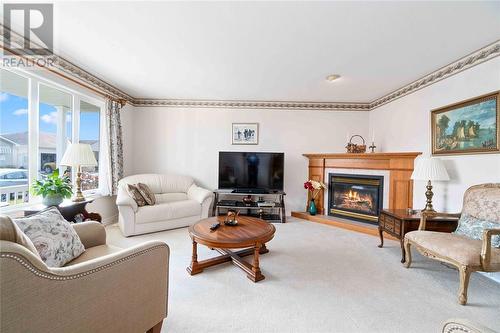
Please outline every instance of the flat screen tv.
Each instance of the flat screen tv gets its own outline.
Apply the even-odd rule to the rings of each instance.
[[[241,192],[258,193],[263,193],[271,191],[282,191],[284,182],[284,153],[254,152],[219,152],[219,174],[218,183],[219,189],[230,189]]]

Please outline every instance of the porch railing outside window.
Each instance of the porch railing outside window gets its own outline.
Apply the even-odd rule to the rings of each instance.
[[[33,179],[38,179],[60,167],[59,162],[69,142],[84,142],[90,144],[99,162],[101,119],[104,103],[91,97],[83,95],[62,86],[28,74],[1,69],[0,92],[0,208],[28,202],[32,199],[29,193],[29,185]],[[99,187],[99,167],[83,170],[83,190],[97,191]]]

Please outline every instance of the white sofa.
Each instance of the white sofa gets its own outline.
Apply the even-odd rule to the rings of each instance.
[[[208,217],[211,205],[214,197],[213,193],[196,185],[191,177],[178,175],[144,174],[139,174],[123,178],[119,183],[116,203],[119,211],[119,226],[122,232],[126,236],[135,235],[189,226],[203,218]],[[136,184],[140,182],[147,185],[155,195],[156,201],[156,205],[139,207],[127,191],[127,184]]]

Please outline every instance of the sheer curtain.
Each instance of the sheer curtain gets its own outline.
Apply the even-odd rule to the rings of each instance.
[[[103,195],[111,195],[116,194],[119,180],[123,177],[123,154],[122,133],[120,113],[121,109],[124,104],[122,101],[108,99],[106,105],[106,144],[104,155],[107,159],[104,164],[107,168],[106,173],[106,186],[102,187]]]

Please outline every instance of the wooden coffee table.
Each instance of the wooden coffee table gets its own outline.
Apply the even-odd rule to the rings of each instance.
[[[186,269],[191,276],[202,272],[204,268],[209,267],[230,261],[247,273],[247,277],[255,283],[265,278],[259,267],[259,254],[263,254],[269,252],[265,245],[269,241],[274,237],[275,229],[274,225],[257,218],[238,216],[238,226],[227,226],[223,224],[224,216],[218,216],[204,219],[189,227],[189,234],[192,240],[192,258],[191,265]],[[210,248],[218,251],[222,255],[202,261],[198,261],[197,254],[197,243],[205,245]],[[252,265],[248,263],[241,258],[254,254]],[[210,231],[210,226],[218,221],[222,225],[214,231]],[[245,249],[234,252],[228,249],[241,249]]]

